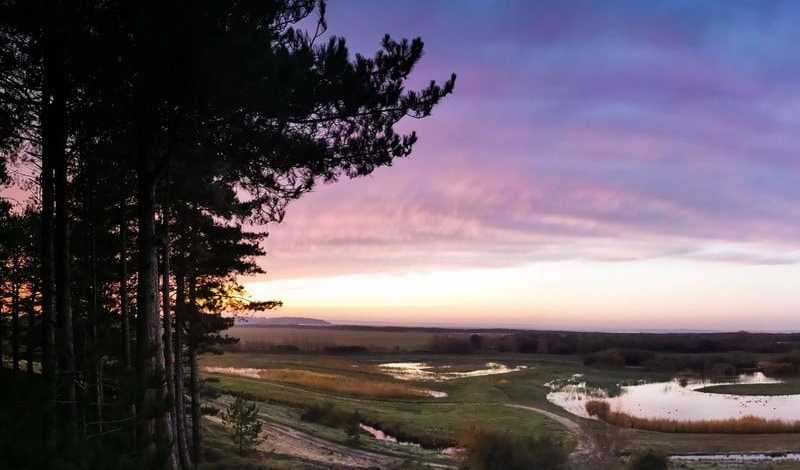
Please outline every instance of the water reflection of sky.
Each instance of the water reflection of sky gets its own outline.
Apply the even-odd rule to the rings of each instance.
[[[548,400],[578,416],[589,417],[584,406],[587,401],[598,398],[608,402],[614,411],[622,411],[637,417],[688,420],[724,419],[754,416],[769,419],[780,419],[790,421],[800,420],[800,395],[774,396],[740,396],[725,394],[714,394],[701,392],[697,390],[706,386],[740,383],[752,384],[780,382],[759,373],[739,376],[738,380],[726,381],[679,380],[635,385],[621,386],[622,392],[612,397],[604,390],[590,387],[583,383],[572,383],[557,387],[548,396]]]

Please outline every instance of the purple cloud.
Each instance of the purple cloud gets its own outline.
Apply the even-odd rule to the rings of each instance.
[[[347,36],[356,52],[371,53],[385,32],[397,36],[423,36],[428,52],[413,79],[417,85],[458,72],[457,92],[428,120],[403,123],[404,128],[418,130],[421,140],[413,157],[366,179],[325,187],[290,208],[285,225],[273,227],[266,266],[277,277],[371,271],[510,265],[553,259],[617,260],[676,257],[757,264],[795,263],[800,243],[800,160],[797,156],[800,118],[800,60],[793,51],[800,38],[800,6],[792,2],[747,3],[674,1],[550,2],[361,2],[340,0],[329,5],[331,33]],[[708,249],[722,244],[726,250]]]

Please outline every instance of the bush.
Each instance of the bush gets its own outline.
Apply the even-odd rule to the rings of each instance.
[[[463,460],[460,467],[463,470],[495,470],[499,469],[510,470],[551,470],[564,468],[567,458],[567,453],[559,441],[550,435],[532,436],[519,436],[504,432],[473,428],[463,434],[460,444],[465,450]]]
[[[586,403],[585,407],[587,412],[589,416],[598,418],[605,421],[610,413],[610,406],[607,402],[598,400],[591,400]]]
[[[631,470],[667,470],[669,460],[667,456],[651,449],[635,455],[631,459],[628,468]]]
[[[634,349],[611,349],[603,351],[597,352],[589,355],[584,358],[584,365],[594,365],[610,367],[622,367],[626,366],[639,367],[643,366],[645,363],[654,359],[655,354],[649,351]]]
[[[301,416],[301,420],[318,424],[329,427],[343,429],[347,433],[350,440],[357,441],[360,430],[361,415],[357,412],[351,413],[346,412],[335,407],[333,403],[327,402],[322,403],[316,403],[307,407]]]

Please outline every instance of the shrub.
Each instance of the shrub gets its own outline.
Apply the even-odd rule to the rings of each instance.
[[[348,437],[348,442],[352,445],[357,445],[360,439],[361,429],[361,418],[360,414],[357,410],[347,420],[344,425],[344,429]]]
[[[255,402],[248,402],[240,397],[236,397],[234,401],[230,404],[224,414],[223,419],[231,432],[231,438],[236,446],[240,455],[244,455],[246,451],[252,450],[256,445],[264,440],[261,434],[263,424],[258,417],[258,408]]]
[[[519,436],[504,432],[476,428],[472,428],[463,435],[459,445],[465,449],[460,468],[464,470],[494,470],[498,469],[511,470],[550,470],[563,468],[567,459],[567,453],[559,441],[550,435],[532,436]]]
[[[650,449],[641,453],[635,454],[631,459],[628,466],[629,470],[667,470],[669,461],[668,456]]]
[[[475,334],[470,335],[469,339],[470,345],[472,350],[476,351],[480,351],[483,347],[483,337],[479,334],[475,333]]]
[[[598,400],[591,400],[586,403],[585,407],[587,412],[589,416],[598,418],[605,421],[610,413],[610,406],[607,402]]]
[[[653,360],[655,356],[654,352],[636,349],[610,349],[598,352],[589,355],[584,358],[584,365],[598,365],[610,367],[620,367],[629,366],[638,367],[642,366],[647,362]]]
[[[316,403],[307,407],[301,416],[301,421],[311,422],[329,427],[344,429],[351,441],[357,441],[360,430],[361,417],[358,412],[350,413],[346,412],[335,407],[333,403],[327,402],[322,403]]]

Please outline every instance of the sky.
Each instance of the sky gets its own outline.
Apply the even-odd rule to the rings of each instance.
[[[243,279],[253,297],[283,299],[282,315],[306,315],[349,323],[626,330],[649,329],[800,330],[800,105],[799,2],[757,1],[629,1],[329,1],[329,35],[345,36],[354,52],[374,53],[383,35],[424,38],[426,53],[411,79],[414,87],[458,73],[456,90],[427,120],[401,123],[401,130],[416,129],[420,139],[412,156],[364,178],[323,186],[290,206],[283,224],[270,226],[264,277]]]
[[[800,1],[644,1],[328,0],[328,36],[344,36],[354,53],[373,55],[385,33],[397,38],[423,37],[426,53],[409,81],[413,89],[458,74],[455,91],[426,119],[401,121],[399,131],[415,130],[420,138],[412,155],[366,177],[324,185],[290,205],[283,223],[268,226],[267,255],[258,261],[268,273],[241,279],[254,299],[282,299],[284,307],[271,315],[300,315],[347,323],[600,330],[800,330],[800,114]],[[21,200],[26,192],[12,189],[3,193]]]

